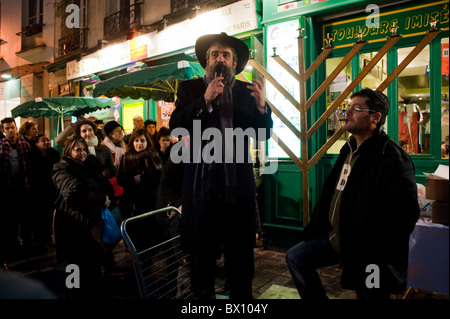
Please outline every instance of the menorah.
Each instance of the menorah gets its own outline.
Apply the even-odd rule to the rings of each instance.
[[[351,49],[339,64],[308,99],[306,95],[306,82],[333,50],[332,40],[329,35],[324,39],[325,45],[315,61],[305,70],[304,53],[304,40],[303,29],[299,27],[298,46],[298,71],[295,70],[278,55],[275,48],[272,58],[299,83],[300,101],[298,101],[252,57],[251,50],[249,63],[287,99],[300,113],[300,129],[296,128],[266,97],[266,101],[274,114],[290,129],[301,142],[301,158],[297,157],[294,152],[273,132],[274,140],[280,147],[302,171],[303,221],[304,228],[309,221],[309,171],[326,152],[340,137],[345,131],[341,126],[309,160],[308,155],[308,141],[313,135],[326,121],[329,117],[357,86],[372,69],[397,42],[403,36],[397,33],[398,27],[394,22],[390,29],[391,35],[386,37],[387,41],[372,59],[360,72],[310,128],[307,127],[307,112],[347,64],[354,58],[367,42],[363,40],[363,33],[359,31],[358,38]],[[383,92],[406,67],[436,36],[442,29],[436,28],[437,20],[431,20],[430,25],[431,29],[425,32],[425,36],[420,42],[393,71],[386,78],[376,89]],[[239,78],[244,81],[250,81],[241,74]]]

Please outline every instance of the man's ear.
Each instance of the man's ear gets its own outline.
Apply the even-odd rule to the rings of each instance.
[[[372,114],[372,119],[373,123],[378,124],[380,121],[382,117],[382,114],[379,112],[375,112],[377,113]]]
[[[236,61],[233,61],[233,69],[236,69],[237,63]]]

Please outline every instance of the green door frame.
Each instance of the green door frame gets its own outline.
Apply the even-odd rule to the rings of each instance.
[[[298,241],[302,229],[301,203],[299,207],[298,220],[292,220],[290,215],[283,216],[283,206],[278,193],[285,185],[291,185],[287,174],[297,169],[300,173],[298,178],[299,184],[297,189],[301,194],[301,172],[290,159],[286,158],[279,161],[279,174],[265,179],[265,187],[266,207],[264,228],[266,233],[266,239],[269,244],[279,245],[289,247]],[[442,37],[448,37],[448,33],[442,31],[430,44],[430,100],[431,124],[432,130],[430,140],[431,149],[429,155],[411,155],[412,159],[416,168],[416,182],[425,185],[425,176],[422,172],[433,172],[439,164],[448,165],[448,160],[441,159],[440,147],[441,129],[440,110],[441,90],[440,57],[440,45]],[[295,19],[301,19],[307,38],[305,44],[305,68],[309,66],[320,52],[323,45],[322,36],[322,28],[315,23],[314,17],[308,16],[303,19],[297,15],[286,15],[282,18],[269,20],[265,18],[266,26],[273,24]],[[310,205],[314,206],[320,194],[322,186],[337,158],[336,154],[325,154],[311,170],[310,189]],[[397,48],[416,45],[424,36],[415,36],[401,39],[387,54],[388,63],[387,69],[389,75],[398,64]],[[398,108],[393,106],[398,105],[398,79],[395,79],[387,89],[387,93],[391,103],[389,118],[398,119]],[[307,94],[310,95],[325,79],[325,66],[321,65],[307,83]],[[325,111],[326,98],[323,94],[310,109],[308,113],[308,125],[314,121]],[[322,126],[311,139],[308,149],[310,153],[316,153],[326,139],[326,127]],[[387,133],[394,141],[398,142],[398,120],[387,121]],[[359,55],[351,60],[353,79],[360,72]],[[369,43],[360,53],[378,51],[383,43]],[[329,57],[343,56],[349,49],[335,49]],[[353,5],[367,3],[367,1],[350,1]],[[327,4],[336,3],[339,1],[326,1]],[[265,31],[265,42],[267,44],[267,35]],[[271,52],[271,48],[266,48],[266,52]],[[361,88],[360,84],[355,90]],[[341,5],[340,9],[346,8]]]

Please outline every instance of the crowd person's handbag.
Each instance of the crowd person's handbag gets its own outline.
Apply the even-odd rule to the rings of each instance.
[[[102,241],[107,244],[116,244],[122,239],[122,235],[119,227],[110,211],[106,208],[102,210],[102,217],[104,224],[103,234]]]

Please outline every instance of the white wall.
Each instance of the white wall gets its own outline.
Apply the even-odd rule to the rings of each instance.
[[[11,109],[20,104],[20,80],[19,79],[15,80],[11,80],[0,83],[0,119],[11,116]]]
[[[42,41],[45,45],[45,47],[29,50],[22,53],[22,41],[21,36],[15,35],[22,30],[22,1],[12,0],[3,0],[1,3],[1,37],[6,43],[1,46],[1,55],[3,59],[0,63],[0,71],[10,69],[19,66],[41,62],[53,62],[54,44],[54,0],[44,0],[43,19],[44,25],[42,35]]]
[[[164,15],[171,13],[171,9],[170,0],[145,0],[143,6],[143,14],[144,16],[142,21],[143,25],[148,25],[152,24],[161,20]]]
[[[90,48],[94,47],[98,44],[98,40],[103,39],[103,29],[104,19],[106,16],[106,0],[99,0],[97,1],[88,1],[88,6],[87,13],[88,17],[87,22],[88,23],[87,27],[89,28],[87,42],[87,47]]]

